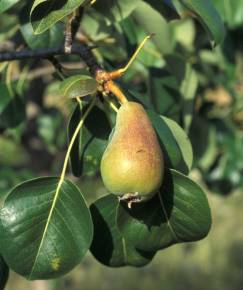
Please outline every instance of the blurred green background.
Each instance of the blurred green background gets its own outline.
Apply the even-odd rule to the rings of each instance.
[[[105,267],[88,254],[80,265],[67,275],[59,280],[29,282],[12,272],[6,290],[13,290],[123,290],[149,289],[164,290],[243,290],[243,284],[243,140],[243,0],[213,0],[226,25],[226,35],[223,44],[214,48],[210,44],[208,36],[196,20],[188,18],[166,22],[164,17],[156,28],[163,41],[161,50],[151,41],[141,53],[130,71],[125,75],[121,84],[129,92],[131,88],[136,91],[139,100],[155,107],[156,111],[177,121],[187,132],[193,145],[194,157],[194,166],[190,176],[201,185],[207,194],[212,212],[213,224],[209,236],[199,242],[173,246],[158,253],[149,265],[140,269],[128,267],[117,269]],[[66,127],[73,104],[59,96],[59,83],[50,64],[46,60],[40,63],[30,62],[20,64],[15,62],[12,68],[13,85],[26,102],[26,122],[7,130],[0,121],[0,195],[2,196],[18,183],[27,179],[39,176],[58,175],[64,159],[66,146]],[[80,37],[89,37],[90,42],[100,47],[95,52],[98,59],[109,68],[116,67],[126,61],[139,43],[147,33],[143,28],[150,24],[148,19],[142,26],[139,11],[135,9],[129,16],[113,26],[108,24],[101,16],[92,10],[83,19],[83,29]],[[18,29],[18,12],[23,8],[22,4],[0,16],[0,49],[13,45],[18,46],[27,35],[22,28],[22,36]],[[89,203],[106,193],[97,171],[97,165],[90,160],[86,160],[86,176],[81,180],[68,176],[78,183]],[[191,74],[184,76],[179,86],[175,86],[175,79],[181,76],[181,68],[188,65]],[[68,62],[75,71],[80,72],[84,67],[75,58]],[[5,80],[7,64],[0,64],[1,80]],[[190,86],[183,86],[183,80],[188,77]],[[166,50],[172,52],[166,57],[160,57]],[[64,65],[68,65],[66,58],[61,60]],[[26,70],[25,78],[19,76]],[[158,101],[157,95],[163,97],[162,101]],[[0,86],[2,96],[5,88]]]

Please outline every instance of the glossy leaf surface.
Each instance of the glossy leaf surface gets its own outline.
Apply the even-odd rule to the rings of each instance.
[[[13,270],[31,280],[38,279],[45,279],[58,277],[66,273],[79,263],[87,251],[92,241],[93,228],[90,214],[86,204],[79,190],[74,184],[67,180],[65,180],[58,186],[59,179],[55,177],[47,177],[31,180],[23,183],[14,188],[7,197],[0,212],[0,226],[1,234],[0,247],[4,258],[7,263]]]
[[[209,207],[206,196],[202,190],[197,184],[187,177],[171,169],[166,175],[162,186],[159,193],[151,200],[145,203],[134,204],[130,210],[125,203],[121,203],[121,205],[118,209],[118,214],[117,218],[118,226],[122,234],[127,241],[133,243],[139,249],[147,251],[154,251],[162,249],[174,244],[179,243],[195,241],[202,239],[208,234],[211,224],[211,216]]]

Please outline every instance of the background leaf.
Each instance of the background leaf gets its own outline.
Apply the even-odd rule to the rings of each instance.
[[[221,18],[211,1],[199,0],[180,0],[181,3],[187,8],[191,11],[196,14],[197,17],[207,29],[211,37],[216,43],[217,44],[222,42],[224,38],[225,34],[224,26]]]
[[[94,8],[100,13],[107,18],[107,22],[110,23],[116,22],[120,21],[128,16],[137,6],[141,4],[141,0],[132,0],[134,1],[126,0],[105,0],[101,1],[96,1]]]
[[[0,128],[3,128],[2,129],[15,127],[21,123],[25,118],[25,105],[22,99],[17,95],[12,96],[9,91],[6,85],[0,83],[1,98],[0,103]]]
[[[227,24],[230,28],[235,28],[240,27],[243,23],[243,0],[223,0],[225,1],[217,0],[212,0],[212,1],[219,13],[223,19]]]
[[[0,13],[2,13],[9,9],[10,8],[17,3],[21,1],[19,0],[1,0],[0,3]]]
[[[155,34],[151,40],[154,42],[157,48],[161,54],[165,54],[171,52],[171,51],[173,47],[173,41],[171,37],[171,31],[169,26],[166,21],[162,16],[161,14],[160,14],[148,4],[144,2],[141,2],[138,7],[134,10],[133,14],[132,14],[136,21],[137,22],[143,27],[147,34]]]

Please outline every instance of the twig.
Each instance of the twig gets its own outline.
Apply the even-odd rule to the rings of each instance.
[[[65,36],[65,40],[64,49],[67,54],[69,54],[71,51],[72,47],[73,39],[75,39],[75,36],[79,28],[81,19],[83,14],[83,8],[81,5],[75,12],[71,14],[66,25]]]
[[[0,62],[6,61],[21,60],[34,58],[35,59],[48,59],[54,56],[63,55],[67,55],[67,54],[64,49],[64,47],[59,47],[57,48],[45,48],[33,50],[28,50],[16,51],[12,52],[0,53]],[[100,68],[91,50],[93,48],[91,48],[84,44],[79,44],[81,45],[73,45],[70,54],[74,55],[78,55],[86,64],[89,68],[91,72],[92,73],[93,73]]]
[[[64,69],[60,62],[58,60],[55,56],[52,56],[47,59],[52,63],[52,64],[56,70],[56,71],[61,79],[64,79],[65,77]]]

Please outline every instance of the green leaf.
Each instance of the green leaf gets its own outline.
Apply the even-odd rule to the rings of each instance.
[[[163,116],[160,116],[154,112],[148,109],[147,113],[155,129],[159,139],[164,154],[167,167],[176,169],[186,174],[188,174],[191,168],[192,164],[193,155],[192,148],[190,141],[186,134],[180,126],[174,121],[170,119]]]
[[[113,195],[108,195],[101,198],[91,205],[90,210],[92,215],[94,226],[94,238],[91,247],[91,251],[95,258],[100,262],[105,265],[112,267],[118,267],[130,265],[131,266],[140,267],[145,265],[150,262],[155,254],[154,252],[141,251],[135,248],[133,244],[129,243],[123,238],[118,229],[116,223],[116,211],[119,204],[118,198]]]
[[[63,80],[60,86],[60,90],[64,97],[71,98],[82,97],[96,92],[98,84],[96,80],[90,76],[86,75],[74,75]]]
[[[93,226],[89,210],[81,193],[75,185],[66,179],[61,184],[58,177],[47,177],[30,180],[15,187],[8,195],[0,212],[0,224],[1,236],[0,245],[1,251],[6,262],[13,270],[30,280],[37,279],[45,279],[58,277],[68,272],[81,261],[91,244],[93,232]]]
[[[0,290],[4,290],[5,287],[9,276],[9,269],[5,262],[4,261],[1,255],[0,257]]]
[[[85,0],[35,0],[32,6],[30,14],[33,28],[35,34],[39,34],[44,32],[47,30],[57,22],[61,20],[66,16],[70,14],[85,2]]]
[[[10,8],[17,3],[21,1],[19,0],[0,0],[0,13],[2,13],[9,9]]]
[[[171,30],[169,25],[159,12],[157,11],[148,4],[144,2],[141,1],[137,8],[134,11],[132,15],[135,19],[144,29],[148,34],[155,34],[151,40],[152,40],[161,54],[164,54],[171,53],[172,50],[174,45],[172,39]]]
[[[194,100],[198,86],[198,79],[197,75],[195,71],[190,64],[186,64],[184,80],[181,83],[180,88],[180,92],[183,97],[183,103],[182,107],[183,115],[184,127],[186,131],[187,132],[188,132],[192,121],[194,106]]]
[[[107,22],[109,23],[118,22],[127,17],[135,8],[141,4],[141,0],[132,0],[134,1],[126,0],[101,0],[103,1],[98,1],[94,4],[94,8],[101,14],[107,18]]]
[[[200,21],[205,27],[209,33],[211,37],[215,42],[217,44],[222,42],[224,38],[225,34],[224,24],[223,23],[221,18],[211,1],[199,0],[179,0],[184,6],[192,12],[196,14],[197,17]]]
[[[171,131],[180,149],[180,151],[182,155],[182,159],[184,162],[186,167],[185,171],[187,171],[188,169],[188,173],[191,169],[193,160],[193,155],[192,146],[190,141],[184,130],[174,121],[166,117],[162,116],[161,117],[165,122]]]
[[[0,100],[0,128],[4,129],[9,128],[15,127],[21,123],[25,118],[25,105],[23,101],[18,95],[12,96],[9,91],[6,85],[4,84],[0,84],[1,99]]]
[[[190,242],[199,240],[205,237],[209,232],[211,225],[211,218],[210,209],[205,194],[197,184],[187,177],[173,170],[166,172],[164,182],[159,193],[151,200],[145,203],[137,204],[133,204],[132,209],[128,209],[127,204],[122,202],[118,210],[117,219],[118,227],[127,241],[133,243],[139,249],[147,251],[154,251],[165,248],[176,243]]]
[[[149,77],[150,75],[149,82],[149,93],[152,104],[153,102],[154,109],[159,115],[164,115],[177,121],[179,121],[181,117],[182,98],[180,93],[178,84],[176,78],[169,72],[165,70],[152,67],[149,71],[150,72]]]
[[[63,26],[60,22],[52,26],[49,30],[45,32],[40,35],[35,35],[31,24],[29,19],[30,7],[30,2],[28,5],[24,6],[24,7],[21,12],[20,17],[20,30],[26,42],[31,49],[44,48],[48,48],[57,47],[61,45],[64,39]]]
[[[93,175],[99,171],[100,162],[104,151],[105,150],[111,129],[111,126],[107,117],[105,113],[99,108],[95,106],[88,115],[80,132],[74,143],[70,156],[70,161],[73,174],[78,177],[82,175]],[[71,116],[68,126],[68,136],[69,140],[71,139],[73,134],[87,107],[82,108],[82,105],[77,105]]]
[[[143,0],[149,4],[156,10],[164,17],[168,20],[178,19],[178,15],[175,8],[171,2],[170,0],[163,1],[159,0]]]
[[[229,27],[234,29],[235,28],[240,27],[243,23],[243,0],[223,0],[225,1],[219,0],[212,0],[213,3],[221,16],[228,25]]]

